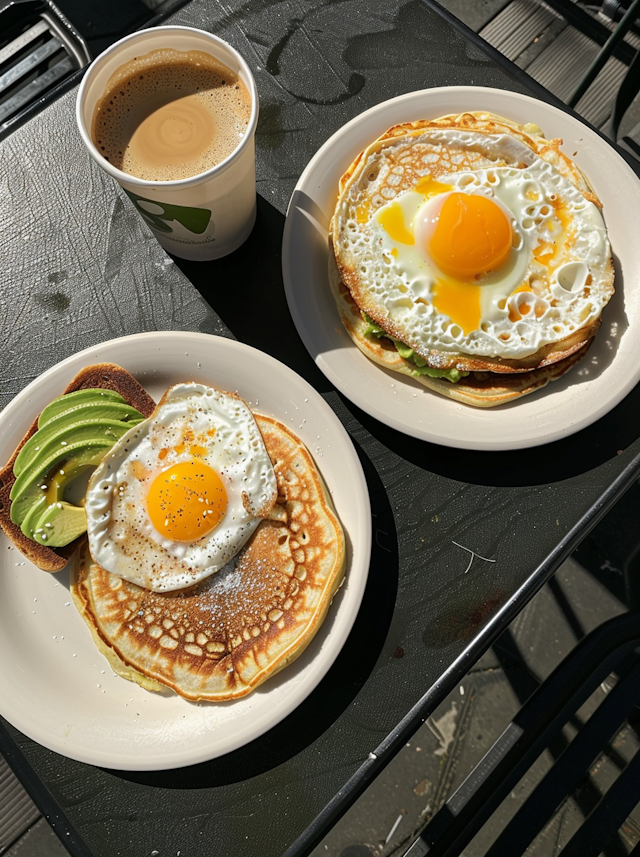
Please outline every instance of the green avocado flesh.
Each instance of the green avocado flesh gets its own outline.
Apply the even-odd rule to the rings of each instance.
[[[87,528],[86,516],[84,508],[80,506],[76,506],[64,501],[60,501],[52,505],[49,505],[42,514],[38,516],[34,529],[29,537],[41,544],[51,547],[61,547],[73,541],[85,532]]]
[[[361,310],[361,315],[368,326],[364,332],[365,336],[373,335],[379,338],[387,338],[394,344],[399,355],[412,364],[411,374],[417,377],[424,375],[435,378],[441,378],[455,383],[470,373],[456,369],[435,369],[426,365],[426,361],[409,346],[390,336],[372,319]]]
[[[69,444],[61,452],[57,451],[41,462],[37,468],[23,471],[14,484],[10,494],[11,504],[10,517],[15,524],[21,525],[30,507],[44,495],[49,503],[60,501],[65,489],[73,478],[79,475],[80,469],[90,465],[97,465],[113,445],[113,440],[92,438]]]
[[[43,493],[43,496],[33,503],[24,518],[20,526],[21,530],[26,537],[32,538],[33,531],[36,529],[36,522],[38,518],[48,507],[47,498]]]
[[[60,397],[49,404],[40,415],[37,431],[23,446],[14,463],[15,482],[10,493],[11,504],[10,517],[26,536],[36,542],[51,547],[61,547],[73,541],[86,531],[86,517],[83,505],[71,503],[66,495],[76,479],[95,468],[118,440],[134,426],[145,418],[136,409],[128,405],[120,394],[107,390],[81,390]],[[76,484],[76,493],[85,488],[79,480]],[[69,496],[74,499],[72,489]]]
[[[129,429],[141,421],[142,417],[137,410],[125,404],[96,402],[94,406],[87,405],[61,414],[47,422],[24,444],[14,463],[13,471],[16,478],[26,469],[36,467],[37,463],[57,448],[85,437],[105,435],[116,440]]]
[[[40,428],[52,419],[69,410],[80,405],[98,401],[113,401],[125,404],[125,400],[119,393],[110,390],[94,389],[82,389],[59,397],[48,404],[42,411],[38,420],[38,428]]]

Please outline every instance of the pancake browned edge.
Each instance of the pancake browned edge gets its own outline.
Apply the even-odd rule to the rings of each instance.
[[[242,697],[300,656],[320,627],[345,574],[345,546],[343,532],[322,479],[306,447],[284,425],[269,417],[255,415],[275,470],[279,497],[271,520],[262,522],[245,548],[230,565],[191,588],[166,593],[154,593],[107,572],[92,561],[87,549],[80,552],[72,577],[71,593],[99,648],[116,672],[150,690],[169,688],[191,701],[222,701]]]
[[[0,471],[0,528],[24,556],[40,569],[51,572],[57,572],[64,568],[77,549],[87,538],[83,535],[64,547],[52,548],[36,543],[23,534],[19,526],[12,522],[10,516],[10,495],[15,479],[13,472],[13,465],[19,452],[28,439],[34,434],[38,426],[38,419],[36,418],[6,464]],[[135,408],[147,418],[155,407],[155,402],[130,373],[118,365],[109,363],[101,363],[87,366],[76,375],[67,387],[56,395],[61,395],[83,389],[97,388],[111,390],[121,394],[127,403]]]
[[[545,346],[533,354],[517,359],[475,356],[460,352],[433,351],[422,355],[430,366],[439,369],[455,369],[470,373],[456,382],[417,373],[413,364],[399,355],[391,337],[399,338],[401,334],[393,329],[370,307],[365,308],[377,324],[387,330],[389,337],[365,334],[369,326],[353,296],[356,273],[341,265],[334,251],[337,234],[336,216],[329,229],[329,282],[343,325],[359,350],[374,362],[392,371],[409,376],[424,386],[444,396],[474,407],[492,407],[513,402],[559,378],[574,366],[587,352],[600,325],[600,319],[575,331],[560,342]],[[455,128],[485,134],[510,133],[528,146],[539,157],[551,164],[580,190],[584,197],[601,208],[600,203],[587,179],[574,162],[560,150],[560,139],[546,140],[535,124],[521,125],[490,113],[468,112],[463,114],[442,116],[434,120],[422,120],[393,126],[356,157],[340,179],[337,209],[344,192],[368,152],[394,138],[417,135],[428,129]],[[613,268],[611,264],[610,269],[611,290],[613,294]]]
[[[365,356],[384,368],[410,377],[430,390],[459,402],[477,407],[492,407],[508,403],[545,386],[550,382],[559,378],[575,365],[586,353],[593,340],[593,335],[575,351],[559,360],[526,372],[509,372],[472,371],[455,383],[423,374],[416,374],[411,361],[401,358],[391,338],[371,336],[365,333],[369,326],[363,318],[359,308],[341,279],[333,255],[330,251],[328,276],[332,292],[338,308],[343,325],[354,343]]]

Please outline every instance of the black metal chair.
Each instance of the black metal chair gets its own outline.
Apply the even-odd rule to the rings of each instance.
[[[604,0],[601,4],[601,12],[605,18],[609,18],[615,26],[572,93],[565,103],[574,108],[593,83],[600,72],[629,32],[637,28],[640,15],[640,0]],[[640,51],[637,51],[630,62],[616,94],[613,109],[608,123],[607,134],[614,140],[618,139],[620,125],[625,114],[640,90]],[[624,139],[627,146],[636,156],[640,156],[640,145],[638,134],[640,129],[634,128]],[[567,0],[551,0],[553,7],[567,10]]]
[[[546,747],[558,737],[562,729],[601,684],[612,674],[615,678],[608,693],[486,852],[484,857],[515,857],[524,853],[563,802],[587,775],[599,755],[624,724],[640,718],[640,611],[633,611],[607,621],[584,638],[527,701],[491,748],[453,795],[431,820],[418,838],[405,853],[405,857],[452,857],[461,853]],[[562,857],[593,857],[607,851],[607,846],[640,800],[640,755],[638,751],[561,851]],[[640,856],[640,842],[632,851],[634,857]]]
[[[581,111],[612,139],[618,140],[622,120],[640,90],[640,52],[637,47],[640,30],[640,0],[509,0],[480,31],[480,35],[518,64],[523,60],[523,68],[538,79],[545,66],[538,65],[540,58],[562,31],[552,33],[562,21],[598,48],[580,79],[576,80],[572,90],[566,91],[565,82],[573,79],[573,66],[581,67],[584,42],[580,39],[563,43],[568,53],[560,55],[554,53],[548,60],[556,71],[564,66],[567,72],[557,93],[565,103],[574,108],[580,103]],[[638,157],[640,153],[640,127],[624,133],[625,147]],[[622,76],[609,70],[601,80],[600,73],[614,56],[626,68]],[[611,106],[611,112],[606,122],[600,118],[598,109],[590,109],[604,102]],[[546,68],[541,81],[555,93],[559,82],[557,77],[546,78]],[[546,45],[540,56],[530,50],[538,41]],[[601,83],[594,87],[586,103],[581,101],[598,79]],[[602,80],[607,80],[614,89],[602,89]],[[527,49],[523,49],[526,39],[524,34],[533,40]],[[518,28],[514,29],[517,18],[522,19]]]

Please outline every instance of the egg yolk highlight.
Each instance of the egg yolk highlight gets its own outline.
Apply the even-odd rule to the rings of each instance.
[[[171,466],[159,474],[152,483],[147,494],[147,508],[152,524],[160,534],[177,541],[195,541],[211,532],[220,522],[224,516],[227,506],[227,494],[219,475],[208,465],[200,460],[192,459]]]
[[[428,247],[430,255],[443,272],[462,280],[480,276],[500,266],[506,259],[512,247],[512,229],[507,215],[494,201],[483,195],[466,194],[457,192],[449,194],[441,207]]]

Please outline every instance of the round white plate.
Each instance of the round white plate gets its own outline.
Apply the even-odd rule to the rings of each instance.
[[[637,357],[636,334],[640,318],[640,180],[617,152],[601,137],[573,117],[544,102],[512,92],[478,87],[449,87],[412,92],[380,104],[357,116],[331,137],[314,156],[300,178],[289,205],[283,238],[283,275],[287,299],[295,325],[310,354],[327,377],[353,403],[388,426],[418,438],[453,447],[486,450],[516,449],[538,445],[572,434],[597,420],[615,406],[640,380],[640,362]],[[396,123],[466,111],[488,111],[522,123],[533,122],[541,127],[547,138],[562,137],[564,150],[582,168],[601,200],[616,264],[616,294],[603,313],[601,330],[586,357],[560,380],[518,402],[489,410],[464,406],[429,391],[414,380],[382,369],[361,354],[343,328],[327,280],[327,232],[336,201],[338,180],[355,156],[380,134]]]
[[[188,380],[205,382],[227,391],[236,391],[257,411],[277,418],[291,428],[307,445],[329,488],[347,538],[347,577],[320,631],[298,660],[246,697],[228,703],[190,703],[177,696],[152,694],[114,674],[98,651],[70,596],[68,571],[50,575],[34,567],[0,534],[0,713],[19,730],[50,749],[80,761],[122,770],[157,770],[184,766],[216,757],[244,745],[273,727],[301,703],[326,674],[345,642],[357,614],[366,583],[370,558],[371,518],[367,487],[357,454],[343,426],[323,398],[298,375],[268,355],[240,343],[215,336],[185,332],[156,332],[115,339],[85,350],[51,368],[22,391],[0,415],[0,462],[5,462],[43,406],[62,391],[82,367],[97,362],[116,362],[134,375],[156,401],[170,384]]]

